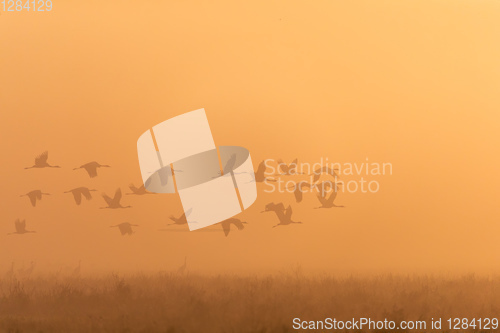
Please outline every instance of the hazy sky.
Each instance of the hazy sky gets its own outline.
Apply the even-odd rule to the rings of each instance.
[[[91,1],[54,1],[52,12],[0,14],[0,99],[2,151],[0,203],[0,272],[15,261],[20,267],[35,259],[40,270],[74,266],[82,259],[82,270],[174,270],[187,256],[190,269],[208,272],[273,272],[299,263],[307,271],[349,272],[368,271],[442,272],[455,271],[494,272],[500,259],[499,157],[500,129],[500,1],[325,1]],[[249,149],[255,167],[265,158],[314,163],[322,158],[341,163],[386,162],[393,165],[393,175],[367,177],[380,183],[378,194],[339,194],[337,201],[347,208],[313,209],[319,202],[312,193],[297,205],[292,193],[264,193],[264,185],[258,183],[259,197],[252,207],[239,216],[250,223],[242,232],[232,232],[226,239],[222,232],[163,232],[171,214],[180,215],[183,210],[176,195],[124,196],[123,203],[134,207],[126,210],[99,210],[105,203],[99,193],[113,194],[117,187],[128,193],[128,183],[141,184],[136,147],[137,138],[152,126],[171,117],[204,107],[217,145],[239,145]],[[294,218],[304,224],[271,228],[278,221],[273,213],[260,213],[270,201],[293,205]],[[98,189],[93,200],[76,207],[70,194],[61,193],[79,185]],[[71,169],[93,160],[113,166],[91,180],[84,171]],[[23,170],[43,151],[49,150],[49,161],[62,169]],[[133,237],[124,237],[108,226],[125,221],[140,224]],[[52,193],[34,208],[20,195],[34,189]],[[24,218],[35,234],[11,236],[16,218]],[[358,180],[358,175],[344,178]]]

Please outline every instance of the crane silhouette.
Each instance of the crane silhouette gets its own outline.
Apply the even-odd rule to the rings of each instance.
[[[144,185],[141,185],[138,189],[134,184],[130,184],[129,187],[132,192],[133,193],[125,193],[128,195],[138,195],[153,194],[157,194],[147,191]]]
[[[179,217],[178,218],[172,215],[169,218],[175,223],[167,224],[170,225],[180,225],[187,224],[187,216],[189,216],[192,211],[192,208],[189,209]]]
[[[303,200],[303,187],[305,187],[310,188],[314,186],[310,184],[305,181],[300,181],[294,185],[294,194],[296,202],[299,203]]]
[[[274,203],[270,203],[265,206],[265,210],[261,213],[273,211],[277,216],[280,222],[277,225],[273,226],[273,228],[280,225],[300,224],[303,222],[298,222],[291,220],[292,213],[292,209],[290,205],[285,209],[283,203],[276,204]]]
[[[222,170],[223,174],[227,174],[233,171],[234,167],[236,163],[236,159],[237,155],[234,153],[233,153],[228,160]]]
[[[220,223],[226,237],[229,235],[230,231],[231,224],[232,224],[239,230],[243,230],[244,228],[244,224],[247,224],[247,222],[244,222],[239,219],[235,218],[230,218],[220,222]]]
[[[15,234],[23,234],[30,233],[34,233],[37,231],[34,231],[26,230],[26,220],[23,219],[22,222],[20,219],[16,219],[15,223],[15,227],[16,231],[12,233],[8,233],[8,235]]]
[[[178,274],[182,274],[185,273],[185,272],[187,268],[187,257],[185,257],[184,264],[179,267],[177,271]]]
[[[27,196],[30,200],[32,206],[35,207],[37,202],[38,200],[39,202],[42,198],[42,195],[51,195],[48,193],[44,193],[40,190],[34,190],[22,195],[19,196],[22,197]]]
[[[338,169],[334,169],[327,166],[323,166],[322,168],[319,168],[314,171],[311,175],[314,175],[313,180],[314,183],[318,181],[321,175],[321,174],[326,173],[332,176],[336,179],[341,179],[335,171],[338,171]]]
[[[93,178],[97,176],[97,169],[103,167],[111,167],[108,165],[102,165],[95,161],[93,161],[80,166],[80,167],[75,168],[72,170],[85,169],[90,177],[91,178]]]
[[[86,187],[79,187],[65,192],[63,193],[72,193],[74,198],[74,200],[77,205],[80,205],[82,200],[82,196],[86,198],[86,199],[91,201],[92,197],[90,192],[94,191],[98,191],[94,189],[89,189]]]
[[[334,204],[334,202],[337,196],[338,192],[338,185],[336,185],[340,183],[335,183],[334,185],[333,183],[334,189],[327,199],[327,194],[323,192],[323,193],[317,195],[317,197],[321,204],[321,206],[315,208],[326,208],[341,207],[343,208],[345,206],[341,206]]]
[[[48,155],[48,151],[46,151],[36,157],[35,159],[35,163],[34,165],[30,167],[26,167],[25,169],[38,168],[60,168],[60,166],[58,166],[54,165],[54,166],[47,163]]]
[[[266,168],[267,170],[266,166],[265,161],[261,161],[263,162],[259,163],[257,170],[255,173],[255,179],[254,177],[255,182],[263,182],[267,180],[267,181],[276,182],[276,180],[271,178],[268,178],[265,176]]]
[[[211,178],[218,178],[219,176],[227,174],[233,171],[236,161],[237,156],[234,152],[227,161],[221,171],[218,171],[218,176]]]
[[[119,203],[122,197],[122,193],[120,188],[118,188],[115,193],[114,197],[110,198],[109,196],[102,192],[102,196],[106,202],[108,206],[106,207],[101,207],[101,209],[105,209],[107,208],[111,209],[124,208],[130,208],[133,206],[123,206]]]
[[[324,181],[322,182],[313,184],[314,188],[316,188],[321,195],[322,196],[324,196],[328,191],[334,187],[334,182],[330,181]]]
[[[292,175],[303,174],[296,171],[297,167],[298,159],[296,158],[289,164],[284,163],[281,159],[278,159],[278,168],[281,172],[281,175]]]
[[[118,227],[120,232],[122,236],[127,235],[131,235],[135,232],[132,230],[132,226],[139,226],[135,224],[131,224],[127,222],[125,222],[117,225],[111,226],[109,227]]]

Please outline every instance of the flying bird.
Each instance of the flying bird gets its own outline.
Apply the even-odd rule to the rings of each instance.
[[[22,195],[19,197],[28,196],[33,207],[35,207],[38,199],[39,202],[42,198],[42,195],[51,195],[48,193],[44,193],[40,190],[34,190]]]
[[[223,168],[223,174],[227,174],[233,171],[234,167],[236,163],[236,159],[237,155],[234,153],[233,152]]]
[[[35,163],[34,165],[30,167],[26,167],[25,169],[38,168],[44,168],[48,167],[53,168],[60,168],[60,166],[54,166],[47,163],[48,155],[48,151],[46,151],[36,157],[35,159]]]
[[[26,220],[23,219],[22,222],[20,219],[16,219],[15,223],[15,227],[16,231],[12,233],[10,233],[7,235],[16,234],[35,233],[35,231],[32,231],[26,230]]]
[[[169,218],[175,223],[167,224],[170,225],[180,225],[187,224],[187,216],[189,216],[192,211],[192,208],[189,209],[179,217],[178,218],[172,215]]]
[[[84,196],[87,200],[91,200],[92,198],[90,191],[98,191],[94,189],[89,189],[85,187],[80,187],[64,192],[65,193],[72,193],[76,204],[79,205],[80,205],[82,200],[82,196]]]
[[[97,176],[97,169],[103,167],[111,167],[108,165],[102,165],[97,162],[93,161],[80,166],[80,167],[75,168],[72,170],[85,169],[90,177],[91,178],[93,178]]]
[[[313,186],[305,181],[300,181],[294,185],[294,195],[297,203],[299,203],[302,201],[303,197],[303,187],[310,188]]]
[[[296,158],[291,162],[293,163],[288,164],[284,163],[280,158],[278,161],[278,168],[281,172],[282,175],[293,175],[300,174],[296,171],[298,159]]]
[[[254,177],[255,182],[262,182],[267,181],[276,182],[276,180],[271,178],[267,178],[265,175],[266,170],[266,166],[265,161],[262,161],[258,166],[257,170],[255,173],[255,179]]]
[[[273,226],[273,228],[280,225],[300,224],[303,222],[298,222],[294,221],[291,219],[292,213],[292,209],[290,205],[285,209],[283,203],[276,204],[272,203],[270,203],[265,206],[265,210],[261,212],[265,212],[274,211],[277,216],[280,222],[277,225]]]
[[[234,153],[233,153],[228,160],[224,166],[222,170],[223,171],[218,171],[218,176],[216,177],[211,177],[214,178],[218,178],[219,176],[231,173],[234,169],[234,167],[236,163],[236,159],[237,155]]]
[[[319,179],[322,173],[326,173],[332,176],[336,179],[341,179],[335,171],[338,171],[338,169],[334,169],[327,166],[323,166],[322,168],[319,168],[314,171],[311,175],[314,175],[313,182],[316,183]]]
[[[247,224],[247,222],[243,222],[239,219],[235,218],[230,218],[220,222],[220,223],[226,237],[229,235],[231,224],[233,224],[238,230],[242,230],[244,229],[244,225],[242,224]]]
[[[112,209],[123,208],[130,208],[133,206],[123,206],[119,203],[122,197],[122,193],[120,188],[118,188],[115,193],[114,197],[110,198],[109,196],[102,192],[102,196],[106,202],[108,206],[106,207],[101,207],[101,209],[105,209],[108,208]]]
[[[318,190],[318,192],[320,192],[323,197],[324,195],[324,194],[334,187],[334,182],[330,181],[322,181],[324,182],[312,184],[312,186]]]
[[[131,235],[134,233],[132,229],[132,226],[139,226],[135,224],[131,224],[127,222],[125,222],[117,225],[111,226],[109,227],[118,227],[120,232],[122,236],[127,235]]]
[[[334,204],[334,200],[336,199],[338,192],[338,183],[334,183],[334,189],[327,199],[327,195],[326,193],[318,194],[317,197],[321,204],[321,206],[315,208],[324,208],[341,207],[345,207]]]
[[[138,195],[153,194],[157,194],[147,191],[144,185],[141,185],[138,189],[134,184],[130,184],[129,187],[132,192],[133,193],[125,193],[128,195]]]

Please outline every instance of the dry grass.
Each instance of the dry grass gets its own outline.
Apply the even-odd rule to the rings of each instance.
[[[22,280],[12,279],[0,281],[0,332],[207,332],[260,332],[292,332],[292,319],[297,316],[304,320],[319,320],[330,317],[344,320],[363,317],[378,319],[409,320],[456,317],[498,317],[500,308],[500,278],[492,279],[470,276],[451,278],[387,276],[366,278],[322,276],[307,277],[297,272],[266,276],[213,276],[168,274],[121,276],[114,274],[106,277],[78,278],[34,277]]]

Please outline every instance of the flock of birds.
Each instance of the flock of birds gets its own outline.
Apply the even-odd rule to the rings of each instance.
[[[304,188],[310,189],[314,188],[318,189],[317,197],[321,205],[315,208],[325,208],[344,207],[335,204],[339,186],[343,183],[337,182],[338,176],[336,170],[325,166],[314,171],[312,176],[312,183],[301,181],[295,184],[293,191],[296,203],[302,203]],[[267,204],[262,212],[274,212],[279,222],[273,227],[303,223],[292,220],[292,208],[289,204],[287,208],[282,202],[276,203],[272,202]],[[131,205],[125,206],[121,204],[122,192],[119,187],[112,198],[104,193],[101,193],[106,205],[100,209],[120,209],[131,208]],[[76,205],[80,205],[84,197],[87,201],[92,199],[92,193],[98,190],[85,187],[78,187],[64,192],[73,196]],[[246,223],[237,218],[230,218],[220,223],[225,236],[229,235],[232,226],[241,231]],[[98,176],[97,169],[105,167],[111,167],[94,161],[82,165],[72,170],[84,169],[91,179]],[[278,175],[296,175],[297,159],[288,164],[278,159]],[[262,160],[252,178],[254,182],[276,181],[276,179],[266,176],[266,163]],[[48,164],[48,152],[46,151],[35,158],[35,164],[24,169],[39,168],[60,168],[60,166]],[[20,196],[28,197],[32,206],[36,207],[38,202],[50,194],[37,189]],[[122,236],[134,234],[133,228],[139,225],[124,222],[109,227],[117,227]],[[8,234],[24,234],[37,232],[26,228],[26,220],[16,219],[15,224],[15,231]],[[169,216],[173,223],[167,225],[186,225],[191,209],[179,216]],[[138,195],[155,194],[147,191],[144,185],[137,187],[130,183],[131,192],[126,195]],[[222,170],[221,174],[231,172],[235,163],[235,156],[230,158]],[[322,174],[327,174],[335,178],[335,182],[329,181],[318,182]]]
[[[338,191],[338,187],[343,182],[337,182],[338,176],[335,169],[327,167],[317,168],[312,175],[312,182],[301,181],[294,184],[293,191],[296,203],[302,203],[304,188],[311,189],[316,188],[318,192],[317,197],[321,205],[315,208],[324,208],[345,207],[334,204]],[[301,224],[302,222],[292,220],[292,208],[289,204],[287,208],[282,202],[276,203],[272,202],[267,204],[262,212],[274,212],[279,222],[273,227],[295,224]],[[122,192],[119,187],[112,198],[104,193],[101,193],[106,205],[100,209],[120,209],[131,208],[130,204],[126,206],[121,205]],[[84,197],[87,201],[92,199],[92,193],[98,190],[81,186],[64,192],[66,194],[72,194],[75,204],[80,205]],[[232,226],[239,230],[244,229],[246,222],[236,218],[229,218],[219,223],[226,237],[229,235]],[[259,165],[256,172],[252,176],[252,180],[259,183],[266,182],[276,182],[275,178],[266,176],[266,164],[263,160]],[[98,176],[97,169],[104,167],[111,167],[94,161],[82,165],[72,170],[84,169],[91,179]],[[278,160],[278,175],[290,176],[298,174],[295,170],[297,159],[288,164]],[[48,164],[48,152],[46,151],[35,158],[35,164],[24,169],[41,168],[60,168],[60,166]],[[28,197],[32,206],[36,207],[38,202],[45,196],[52,195],[37,189],[20,196]],[[122,236],[134,234],[134,229],[139,225],[124,222],[109,227],[117,228]],[[26,220],[16,219],[15,224],[15,231],[9,234],[16,234],[20,235],[37,232],[26,228]],[[171,223],[166,226],[176,225],[180,226],[188,224],[187,218],[191,212],[190,208],[180,216],[170,216]],[[137,187],[133,184],[129,184],[130,192],[125,195],[139,195],[156,194],[146,190],[144,185]],[[36,263],[32,261],[28,267],[16,270],[19,277],[29,277],[33,271]],[[221,175],[232,171],[236,160],[235,156],[229,160],[221,171]],[[335,181],[324,181],[318,184],[321,174],[327,174],[333,177]],[[81,268],[81,260],[71,274],[75,277],[79,276]],[[184,273],[187,266],[187,257],[178,269],[178,273]],[[6,275],[16,275],[13,262]]]

